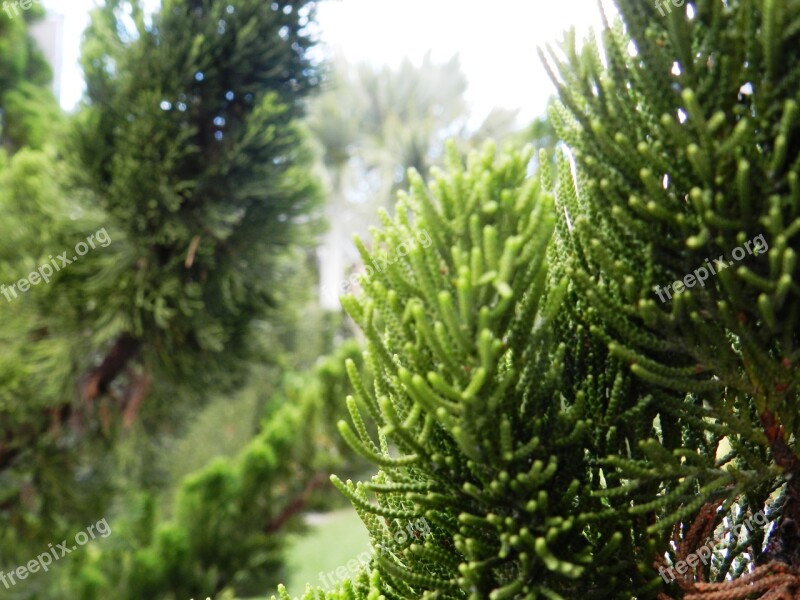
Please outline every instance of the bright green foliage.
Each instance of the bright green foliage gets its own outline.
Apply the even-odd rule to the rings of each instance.
[[[381,594],[381,579],[378,571],[373,571],[368,574],[363,572],[351,580],[344,581],[328,592],[320,588],[313,589],[308,585],[306,591],[298,600],[387,600],[387,596]],[[272,600],[293,600],[284,587],[282,584],[278,588],[278,596],[272,596]]]
[[[358,452],[382,467],[371,483],[335,482],[354,504],[368,528],[377,554],[372,564],[381,574],[381,591],[388,598],[454,597],[475,598],[570,598],[589,587],[602,597],[646,586],[649,578],[632,560],[634,547],[649,548],[646,533],[628,528],[626,514],[590,491],[602,487],[599,471],[584,448],[629,446],[652,429],[652,414],[642,402],[627,413],[605,398],[604,387],[616,382],[615,400],[626,393],[636,398],[636,386],[604,355],[584,352],[586,335],[557,337],[568,323],[558,316],[566,285],[548,278],[545,253],[555,222],[550,194],[542,190],[538,179],[526,178],[530,152],[496,158],[492,147],[472,156],[465,171],[452,145],[447,174],[435,171],[429,188],[413,173],[410,194],[401,194],[394,221],[384,215],[384,229],[374,231],[371,252],[358,240],[365,263],[384,267],[362,278],[363,298],[346,297],[342,303],[366,335],[374,394],[354,375],[355,396],[346,399],[354,427],[339,423],[344,438]],[[432,536],[402,544],[389,543],[408,521],[423,517],[431,524]],[[602,437],[596,432],[624,418],[627,428]],[[425,249],[415,242],[417,231],[429,232],[434,243]],[[367,431],[366,424],[374,421],[381,427],[377,438]],[[611,566],[604,559],[617,551],[621,558]],[[368,589],[356,584],[360,595]]]
[[[404,521],[425,516],[433,528],[429,540],[382,552],[377,561],[386,574],[386,592],[403,597],[420,597],[426,592],[450,593],[473,588],[484,598],[489,591],[525,582],[518,569],[542,566],[539,558],[522,567],[519,554],[533,558],[538,531],[516,529],[521,522],[505,524],[508,513],[496,503],[504,497],[519,509],[545,491],[544,484],[556,475],[567,483],[571,475],[555,463],[537,462],[543,420],[534,419],[558,386],[558,371],[551,371],[547,355],[538,354],[539,341],[548,337],[558,294],[543,302],[541,291],[547,276],[542,261],[553,223],[546,197],[540,200],[536,181],[525,182],[527,157],[507,158],[495,167],[491,148],[481,157],[474,156],[465,174],[452,154],[448,176],[437,175],[427,190],[418,175],[412,175],[411,194],[401,196],[394,221],[384,220],[384,230],[374,232],[372,253],[359,243],[365,264],[381,264],[395,259],[401,247],[408,246],[405,256],[361,282],[367,296],[360,302],[349,296],[343,303],[368,339],[368,360],[375,374],[375,394],[359,393],[348,401],[356,431],[341,423],[342,436],[358,451],[384,468],[371,484],[348,485],[335,481],[360,512],[376,545],[403,529]],[[367,434],[362,417],[370,416],[382,426],[378,441]],[[581,568],[560,561],[542,549],[566,576],[579,574]],[[412,243],[418,231],[427,231],[435,242],[429,249]],[[471,569],[459,573],[458,564],[471,560]],[[541,395],[531,393],[533,381],[541,384]],[[542,322],[532,336],[532,325],[537,314]],[[486,519],[489,511],[495,512],[496,522]],[[534,499],[529,512],[539,510]],[[397,451],[389,452],[389,440]]]
[[[84,600],[115,598],[122,600],[204,598],[226,589],[244,596],[257,595],[285,578],[282,566],[286,532],[296,529],[299,510],[328,505],[333,491],[326,475],[332,470],[365,468],[350,452],[344,453],[332,422],[334,417],[342,418],[344,409],[338,400],[351,389],[344,366],[345,360],[362,362],[356,343],[347,343],[308,374],[287,373],[280,388],[270,397],[261,430],[235,459],[218,459],[181,482],[172,517],[161,518],[151,495],[129,502],[124,515],[113,520],[113,537],[98,543],[94,553],[87,553],[74,558],[59,587]]]
[[[107,259],[101,246],[48,283],[41,281],[24,293],[9,288],[44,264],[51,265],[49,257],[71,247],[102,227],[98,214],[83,210],[72,200],[64,196],[58,182],[64,179],[64,166],[48,152],[20,149],[0,172],[0,286],[0,347],[0,431],[3,441],[0,462],[3,507],[8,511],[2,515],[3,561],[27,560],[33,548],[42,547],[60,533],[64,517],[73,518],[75,523],[95,522],[101,514],[108,481],[108,446],[102,436],[81,436],[66,423],[59,427],[60,409],[73,401],[77,374],[86,364],[87,356],[75,350],[90,345],[92,334],[81,328],[81,305],[65,302],[65,298],[81,295],[82,285],[93,281],[93,268]],[[76,469],[83,473],[79,480],[72,476]],[[81,220],[69,218],[80,213]]]
[[[63,435],[59,444],[52,443],[57,434],[51,409],[71,401],[77,363],[82,359],[76,349],[85,347],[88,336],[73,317],[80,309],[63,303],[52,287],[40,285],[23,293],[8,288],[50,260],[47,255],[68,248],[103,226],[96,212],[81,209],[76,199],[65,195],[58,181],[63,181],[65,168],[51,144],[57,144],[63,118],[50,88],[51,71],[28,34],[29,24],[43,16],[42,8],[35,5],[12,20],[0,13],[0,145],[0,317],[0,505],[0,540],[3,568],[29,560],[33,548],[41,548],[64,531],[64,515],[70,515],[79,526],[68,528],[69,533],[99,518],[108,489],[100,479],[108,474],[105,460],[88,463],[85,452],[91,450],[101,458],[108,450],[100,439],[88,444],[78,436]],[[76,264],[71,276],[87,280],[92,278],[88,263]],[[78,470],[83,475],[79,478],[71,476]]]
[[[28,33],[29,24],[40,19],[44,13],[42,6],[34,5],[14,18],[9,18],[5,12],[0,12],[0,145],[13,152],[24,146],[40,149],[48,142],[55,142],[61,131],[62,115],[50,88],[52,74],[49,66]]]

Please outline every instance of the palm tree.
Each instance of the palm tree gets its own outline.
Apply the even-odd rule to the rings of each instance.
[[[469,128],[469,111],[465,96],[467,81],[457,55],[442,63],[435,63],[428,53],[418,67],[406,58],[397,68],[385,66],[379,68],[366,64],[350,65],[340,56],[333,61],[331,79],[325,91],[312,101],[309,113],[309,125],[319,148],[319,174],[327,189],[326,215],[329,226],[319,249],[321,292],[321,302],[325,308],[339,309],[338,296],[345,291],[341,278],[361,261],[350,240],[354,232],[364,237],[376,220],[377,208],[390,209],[397,190],[408,187],[407,172],[411,167],[424,176],[441,158],[444,139],[453,138],[464,151],[489,137],[502,138],[514,132],[516,112],[496,108],[476,131]]]

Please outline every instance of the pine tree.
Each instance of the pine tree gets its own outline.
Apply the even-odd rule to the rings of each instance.
[[[681,8],[620,0],[621,21],[603,32],[603,59],[597,44],[589,43],[579,52],[570,38],[559,53],[551,53],[561,100],[550,114],[575,163],[574,177],[566,156],[560,164],[558,254],[580,297],[575,313],[615,357],[627,362],[632,373],[653,387],[653,400],[661,406],[661,434],[641,442],[652,447],[647,465],[623,456],[616,465],[623,476],[659,484],[658,502],[633,499],[634,511],[645,511],[658,521],[650,527],[667,533],[674,524],[680,550],[669,557],[674,563],[698,541],[696,524],[707,519],[706,536],[723,522],[732,527],[762,510],[777,524],[767,538],[765,528],[742,537],[724,535],[731,548],[712,569],[700,569],[669,589],[701,591],[704,578],[718,581],[743,574],[758,564],[800,569],[800,468],[797,411],[798,316],[800,309],[795,271],[800,225],[800,122],[798,118],[800,3],[793,1],[694,2]],[[775,585],[773,593],[796,591],[797,579]],[[660,399],[669,389],[684,395],[678,403]],[[667,431],[666,421],[684,424],[682,430]],[[751,593],[744,584],[733,584],[741,596]],[[705,449],[697,456],[694,446],[699,442]]]
[[[417,178],[369,252],[361,245],[365,263],[384,266],[362,278],[363,296],[343,303],[368,338],[366,357],[374,375],[374,394],[360,391],[347,400],[353,425],[340,424],[344,439],[382,468],[372,482],[336,483],[366,521],[376,552],[368,571],[322,598],[613,598],[760,599],[795,598],[800,592],[800,505],[797,404],[798,287],[794,278],[800,217],[798,96],[800,4],[793,0],[696,1],[680,6],[618,0],[620,18],[579,50],[573,34],[544,58],[560,91],[550,117],[563,144],[554,178],[543,158],[539,176],[525,181],[524,153],[493,166],[491,152],[462,172],[456,164],[426,187]],[[425,517],[432,534],[405,546],[384,544],[406,521]],[[429,249],[411,248],[415,230],[434,231]],[[376,440],[363,427],[372,419],[382,427]],[[695,553],[710,540],[716,543],[701,562]]]
[[[317,196],[299,123],[305,98],[318,81],[307,54],[314,2],[166,1],[160,13],[146,17],[139,2],[111,1],[96,11],[83,48],[88,93],[63,142],[58,121],[37,120],[36,104],[24,100],[27,87],[34,86],[43,99],[47,70],[25,36],[24,20],[1,21],[0,70],[4,152],[0,152],[0,296],[0,451],[2,567],[20,564],[53,539],[67,537],[108,511],[114,489],[117,443],[124,428],[138,427],[154,439],[170,427],[177,429],[211,392],[229,389],[245,378],[253,360],[274,361],[280,350],[275,339],[264,340],[264,324],[277,314],[274,294],[289,252],[311,242]],[[63,250],[67,267],[50,270],[50,280],[15,295],[8,288],[43,265],[58,265]],[[105,240],[77,260],[72,249],[102,228]]]
[[[103,393],[130,366],[139,366],[148,380],[190,382],[197,390],[229,388],[240,380],[252,350],[249,324],[269,313],[276,257],[283,249],[303,241],[317,199],[313,182],[307,175],[307,157],[295,118],[302,114],[302,99],[316,85],[317,75],[306,54],[311,43],[307,28],[314,4],[308,0],[265,3],[258,0],[230,2],[169,0],[149,23],[138,1],[112,0],[95,14],[81,58],[86,74],[88,98],[72,137],[76,184],[92,191],[92,200],[107,212],[109,226],[123,242],[116,246],[116,268],[106,273],[94,293],[101,298],[121,288],[131,292],[117,302],[100,304],[92,316],[94,327],[114,336],[102,362],[86,373],[81,390],[88,401]]]

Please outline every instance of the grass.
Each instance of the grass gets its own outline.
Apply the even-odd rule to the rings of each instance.
[[[326,513],[324,521],[320,524],[312,526],[307,535],[291,537],[287,558],[287,569],[291,577],[285,584],[291,597],[299,597],[303,592],[307,583],[321,586],[320,572],[327,573],[335,571],[337,567],[346,567],[347,563],[370,548],[366,528],[353,509],[344,509]]]

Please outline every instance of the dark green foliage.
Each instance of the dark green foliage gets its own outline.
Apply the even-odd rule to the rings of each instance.
[[[189,414],[213,393],[243,381],[256,359],[267,366],[277,362],[287,336],[268,328],[285,296],[276,287],[290,277],[289,259],[311,244],[317,195],[298,122],[307,93],[317,84],[317,75],[306,54],[311,44],[305,28],[313,12],[314,2],[265,2],[249,0],[164,2],[161,13],[145,18],[139,2],[111,1],[96,11],[83,48],[88,95],[71,123],[66,144],[56,104],[49,90],[49,70],[27,36],[26,19],[42,14],[38,7],[13,20],[0,17],[0,108],[3,112],[0,158],[0,284],[7,288],[63,252],[70,259],[76,244],[104,227],[111,244],[94,249],[19,297],[0,296],[0,533],[4,570],[28,560],[50,542],[61,540],[112,511],[114,492],[123,487],[157,483],[150,460],[163,432],[179,433]],[[133,429],[150,444],[136,458],[152,469],[146,482],[125,480],[118,461],[118,441]],[[47,578],[19,585],[19,595],[46,594]],[[93,570],[87,589],[104,589],[99,580],[108,573]],[[182,537],[171,534],[158,543],[179,547]],[[180,571],[194,585],[195,570]],[[202,520],[187,507],[188,518]]]
[[[754,1],[723,3],[710,1],[693,3],[694,17],[676,9],[663,19],[645,3],[619,2],[627,28],[604,32],[607,71],[600,66],[598,48],[589,43],[580,54],[569,44],[559,71],[562,101],[553,110],[554,120],[577,165],[577,192],[564,162],[561,166],[560,201],[574,228],[561,230],[562,253],[582,293],[588,298],[593,321],[618,342],[613,352],[624,360],[635,361],[635,373],[665,387],[709,393],[725,389],[734,409],[748,416],[752,406],[777,412],[796,436],[793,365],[798,355],[798,288],[792,277],[796,258],[796,233],[800,231],[800,188],[798,183],[800,139],[798,42],[800,38],[799,2]],[[737,264],[663,303],[656,291],[722,255],[732,263],[731,252],[762,233],[770,250],[765,257],[751,252]],[[637,50],[629,51],[629,37]]]
[[[800,228],[800,124],[798,112],[800,2],[753,0],[728,3],[704,0],[662,16],[647,3],[619,1],[623,23],[603,32],[606,68],[602,67],[599,48],[591,42],[578,52],[571,37],[555,54],[561,102],[552,109],[552,118],[575,163],[574,178],[567,157],[562,157],[558,192],[560,221],[556,258],[575,285],[575,313],[616,358],[628,363],[631,373],[649,384],[660,409],[662,433],[640,443],[647,460],[618,456],[613,464],[624,478],[658,483],[658,496],[631,499],[637,511],[658,519],[649,529],[668,533],[673,523],[690,524],[702,505],[726,498],[715,519],[762,510],[772,491],[797,474],[797,383],[799,294],[795,272]],[[730,572],[732,560],[747,550],[751,560],[762,559],[763,533],[752,538],[752,550],[739,546],[712,575],[719,580]],[[681,279],[690,287],[679,293],[662,289]],[[685,396],[680,402],[663,397],[672,389]],[[797,516],[797,506],[787,508],[787,521]]]
[[[92,317],[94,326],[112,328],[141,342],[141,361],[155,379],[176,378],[199,389],[220,388],[239,380],[252,349],[248,333],[253,320],[266,316],[272,302],[276,257],[289,246],[304,240],[317,195],[307,172],[307,159],[294,118],[300,114],[302,97],[316,84],[316,74],[305,53],[310,44],[306,29],[314,4],[308,1],[268,2],[253,0],[194,2],[168,1],[149,23],[137,2],[114,0],[96,12],[82,53],[88,88],[88,104],[78,117],[71,146],[77,164],[76,183],[93,191],[92,199],[108,213],[108,226],[129,243],[116,249],[117,268],[104,274],[107,290],[130,290],[97,307]],[[131,20],[119,16],[131,10]]]

